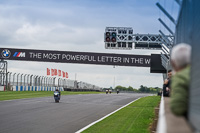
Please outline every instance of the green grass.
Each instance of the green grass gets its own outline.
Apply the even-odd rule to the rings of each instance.
[[[134,102],[128,106],[113,114],[105,119],[94,125],[82,132],[85,133],[148,133],[150,132],[149,129],[150,124],[153,122],[153,118],[155,117],[154,108],[159,105],[160,97],[158,96],[148,96],[150,97],[145,97],[138,100]]]
[[[7,100],[19,99],[28,98],[42,97],[53,96],[53,92],[51,91],[7,91],[3,92],[0,92],[0,101]],[[68,95],[83,94],[98,94],[102,92],[75,92],[63,91],[62,90],[61,95]]]

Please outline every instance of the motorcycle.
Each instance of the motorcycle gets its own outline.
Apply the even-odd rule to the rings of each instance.
[[[56,103],[58,103],[60,99],[60,95],[59,92],[55,91],[54,94],[54,98]]]

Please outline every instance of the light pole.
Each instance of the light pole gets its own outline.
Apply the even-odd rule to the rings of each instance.
[[[12,72],[8,72],[9,76],[9,81],[8,81],[10,85],[11,76]]]
[[[47,86],[48,77],[45,77],[45,86]]]
[[[60,78],[58,78],[58,88],[60,85]]]
[[[37,80],[38,76],[37,74],[35,77],[35,86],[38,86],[38,78]]]
[[[50,80],[50,85],[52,88],[53,84],[53,77],[51,77]]]
[[[41,86],[45,86],[45,77],[43,75],[41,81]]]
[[[45,86],[45,76],[43,76],[43,86]]]
[[[48,77],[48,86],[50,86],[51,78],[52,77]]]
[[[9,73],[11,72],[6,72],[6,86],[8,84],[9,80]]]
[[[27,74],[25,74],[24,77],[24,87],[25,85],[25,79]]]
[[[37,76],[37,86],[40,86],[40,76]]]
[[[43,76],[40,76],[40,86],[42,86],[42,84]]]
[[[20,74],[19,72],[17,75],[17,87],[18,85],[18,77]]]
[[[40,76],[40,86],[42,86],[43,78],[43,76]]]
[[[62,85],[63,87],[63,83],[64,79],[61,78],[60,88]]]
[[[43,84],[45,87],[45,81],[46,79],[45,78],[47,77],[43,76]]]
[[[41,85],[39,86],[43,86],[43,76],[41,76]]]
[[[14,78],[16,73],[14,73],[13,76],[13,86],[14,84]]]
[[[36,79],[37,81],[37,75],[34,75],[34,79],[33,77],[34,81],[34,86],[36,86],[36,81],[37,83]]]
[[[6,60],[5,64],[6,62],[5,66],[6,64],[6,74],[5,72],[6,76],[5,74],[6,78],[5,76],[6,80],[6,90],[8,86],[8,85],[7,81],[8,83],[7,79],[8,80],[7,74],[9,74],[7,72],[8,64]],[[4,82],[3,80],[3,84],[4,86]]]
[[[33,75],[32,84],[32,86],[35,86],[35,81],[36,75]]]
[[[46,83],[48,87],[49,85],[49,77],[46,77]]]
[[[45,86],[45,76],[43,76],[43,86]]]
[[[64,88],[66,83],[66,79],[64,79],[63,84],[63,88]]]
[[[40,81],[39,79],[40,83],[40,86],[42,86],[42,76],[39,76]]]
[[[54,78],[52,76],[51,81],[51,85],[53,88],[53,82]]]
[[[21,84],[19,85],[22,85],[22,78],[23,74],[21,74]]]
[[[67,87],[67,79],[65,79],[65,87]]]
[[[31,75],[30,78],[30,86],[32,86],[32,79],[33,75]]]
[[[40,87],[41,83],[41,81],[40,83],[41,79],[41,76],[38,76],[38,82]]]
[[[30,86],[28,81],[29,81],[30,74],[27,74],[27,82],[28,86]]]
[[[56,77],[53,77],[53,86],[55,86],[55,81]]]

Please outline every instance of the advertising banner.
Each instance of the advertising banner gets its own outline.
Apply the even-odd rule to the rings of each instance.
[[[123,66],[127,66],[146,67],[150,67],[151,56],[149,55],[140,55],[124,54],[120,54],[102,53],[82,52],[63,51],[45,50],[22,49],[5,48],[0,48],[0,59],[9,60],[28,61],[34,61],[47,62],[66,63],[72,63],[89,64],[106,65]]]

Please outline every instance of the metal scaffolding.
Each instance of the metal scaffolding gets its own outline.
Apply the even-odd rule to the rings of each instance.
[[[0,60],[0,85],[2,86],[6,86],[7,89],[8,78],[7,74],[8,76],[7,69],[7,62],[3,60]]]

